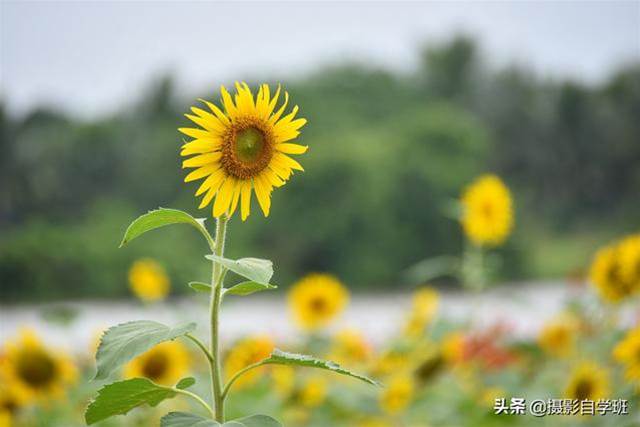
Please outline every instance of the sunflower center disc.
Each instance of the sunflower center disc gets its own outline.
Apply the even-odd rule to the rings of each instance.
[[[18,364],[18,371],[23,380],[34,387],[39,387],[47,385],[56,375],[56,367],[54,361],[46,354],[40,351],[34,351],[33,353],[23,354],[23,355]]]
[[[251,164],[260,158],[264,148],[265,143],[263,135],[257,128],[249,127],[238,132],[235,143],[236,157],[242,162]]]

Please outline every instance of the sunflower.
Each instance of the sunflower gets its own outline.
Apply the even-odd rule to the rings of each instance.
[[[359,331],[352,329],[344,329],[337,334],[334,340],[331,352],[330,359],[342,365],[352,365],[360,363],[365,363],[370,360],[372,353],[372,348],[363,335]]]
[[[395,376],[388,381],[385,388],[381,392],[379,399],[379,404],[383,411],[389,414],[397,414],[403,412],[412,402],[415,392],[415,385],[413,379],[409,376],[400,374]]]
[[[466,236],[475,244],[481,246],[500,246],[510,234],[514,222],[513,217],[512,198],[509,190],[500,178],[490,173],[479,177],[465,190],[461,198],[462,210],[461,222]]]
[[[319,406],[326,400],[328,386],[326,378],[319,375],[315,375],[305,380],[301,388],[298,392],[298,399],[303,406],[309,408],[314,408]]]
[[[274,342],[267,336],[259,336],[255,337],[250,337],[240,340],[228,353],[225,362],[225,373],[230,378],[236,373],[242,369],[250,365],[268,357],[274,349]],[[258,379],[264,370],[264,368],[258,368],[249,371],[243,375],[234,383],[236,388],[252,384]]]
[[[62,397],[67,387],[76,382],[78,375],[77,370],[70,357],[64,353],[51,350],[42,343],[35,332],[28,329],[24,329],[17,340],[6,342],[5,347],[5,356],[0,363],[0,374],[10,387],[14,398],[19,398],[21,402],[52,399]]]
[[[163,267],[153,259],[145,258],[134,262],[129,271],[128,277],[131,290],[139,299],[145,302],[152,302],[162,300],[166,297],[170,289],[170,284],[169,279]]]
[[[598,250],[591,265],[590,274],[591,281],[603,299],[612,303],[616,303],[636,294],[640,291],[640,235],[634,235],[608,245]]]
[[[567,315],[561,316],[557,319],[551,321],[544,325],[538,336],[538,345],[548,354],[559,357],[564,357],[570,355],[574,348],[578,326],[576,320],[572,317]]]
[[[4,375],[0,375],[0,427],[8,427],[12,425],[12,421],[20,409],[24,406],[29,403],[29,394],[25,387],[15,383],[13,384],[6,379]]]
[[[588,361],[583,361],[574,368],[571,374],[567,385],[565,389],[565,396],[570,399],[579,400],[595,400],[607,398],[610,394],[609,381],[609,374],[607,370],[594,362]]]
[[[347,290],[341,282],[334,276],[327,274],[312,273],[304,277],[291,288],[288,295],[289,305],[296,321],[303,328],[309,330],[316,330],[325,326],[345,309],[349,299],[349,295]]]
[[[640,326],[627,333],[623,340],[619,342],[613,350],[613,355],[616,360],[625,366],[625,376],[628,381],[634,382],[640,387]]]
[[[277,365],[272,367],[270,372],[273,388],[277,394],[284,398],[288,397],[293,392],[295,384],[295,371],[293,367],[284,365]]]
[[[127,364],[124,369],[124,374],[126,378],[131,378],[142,377],[147,378],[160,385],[173,385],[187,374],[190,368],[190,356],[186,347],[181,343],[177,341],[168,341],[159,344],[134,359]]]
[[[213,205],[213,217],[224,215],[232,216],[240,200],[242,220],[246,219],[250,212],[250,198],[253,190],[265,217],[269,214],[272,188],[283,186],[295,170],[303,170],[302,166],[288,155],[304,154],[308,147],[291,143],[300,133],[299,129],[307,122],[302,118],[295,119],[299,107],[295,105],[289,114],[283,116],[288,102],[288,93],[284,91],[284,102],[277,108],[281,92],[280,86],[272,97],[268,84],[262,84],[255,97],[246,83],[236,83],[236,92],[233,99],[225,87],[221,86],[222,104],[224,111],[209,101],[202,101],[211,111],[191,107],[192,114],[185,115],[200,128],[180,128],[179,131],[193,139],[183,145],[181,155],[190,158],[183,161],[183,168],[195,168],[185,177],[185,183],[204,178],[195,196],[204,195],[199,208],[207,207],[215,197]]]
[[[431,323],[437,312],[439,304],[439,294],[434,288],[426,287],[419,290],[414,294],[413,299],[412,309],[404,328],[405,335],[416,337],[422,335],[426,326]]]
[[[441,350],[442,356],[445,362],[450,365],[455,365],[465,361],[465,335],[461,332],[457,331],[447,333],[443,338],[441,344]]]

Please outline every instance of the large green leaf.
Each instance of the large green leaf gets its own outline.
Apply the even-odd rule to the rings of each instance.
[[[161,418],[161,427],[219,427],[222,425],[211,419],[205,418],[198,415],[181,412],[172,412]],[[283,427],[279,422],[271,417],[264,415],[254,415],[229,421],[223,424],[222,427]]]
[[[207,255],[206,258],[218,263],[239,275],[257,283],[268,284],[273,274],[273,263],[269,260],[254,258],[243,258],[236,260],[232,260],[214,255]]]
[[[269,284],[265,284],[252,281],[247,281],[235,285],[229,288],[224,290],[224,295],[238,295],[243,296],[252,294],[256,292],[267,290],[277,289],[276,285]]]
[[[191,225],[203,234],[212,247],[212,240],[204,225],[204,219],[197,219],[185,212],[174,209],[161,208],[149,212],[139,217],[131,223],[125,232],[123,239],[120,245],[120,248],[132,240],[149,231],[169,225],[183,223]]]
[[[273,418],[269,416],[265,415],[253,415],[250,416],[230,421],[224,424],[223,427],[282,427],[282,424]]]
[[[365,376],[355,373],[343,368],[335,362],[319,359],[311,356],[299,354],[284,352],[278,349],[275,349],[268,358],[262,361],[263,364],[270,364],[291,365],[317,368],[331,371],[340,374],[352,377],[373,385],[380,385],[379,383]]]
[[[177,338],[195,330],[196,324],[190,323],[171,328],[155,321],[142,320],[125,323],[109,328],[103,335],[96,356],[97,372],[94,380],[100,380],[108,378],[111,374],[125,363],[148,350],[159,343]]]
[[[176,392],[169,388],[158,385],[145,378],[135,378],[107,385],[98,391],[98,395],[89,405],[85,413],[85,422],[90,425],[115,415],[125,414],[134,408],[145,404],[155,406],[165,399],[171,398],[176,396]]]
[[[205,418],[198,415],[182,412],[171,412],[161,418],[160,427],[220,427],[221,424],[211,419]]]

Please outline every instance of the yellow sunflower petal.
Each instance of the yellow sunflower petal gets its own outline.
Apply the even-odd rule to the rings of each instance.
[[[193,128],[179,128],[178,131],[186,135],[196,139],[206,139],[210,138],[216,135],[212,135],[209,131],[201,129]]]
[[[210,102],[203,99],[199,99],[199,100],[207,105],[207,106],[223,124],[228,125],[230,124],[230,121],[228,117],[214,104]]]
[[[222,152],[213,152],[211,153],[207,153],[199,155],[183,161],[183,168],[204,166],[211,164],[217,164],[218,160],[222,157]]]
[[[237,115],[237,109],[233,102],[232,98],[224,86],[221,86],[220,90],[222,98],[223,105],[227,113],[231,119],[235,118]]]
[[[213,212],[213,217],[218,217],[226,213],[229,207],[230,202],[233,195],[233,191],[235,184],[235,178],[231,177],[227,177],[222,185],[219,190],[214,203]]]
[[[199,188],[196,193],[196,197],[200,195],[209,189],[217,183],[218,183],[224,178],[225,174],[224,169],[220,168],[215,171],[203,182]]]
[[[250,202],[252,187],[251,181],[243,181],[241,189],[241,214],[243,222],[249,216],[250,212]]]
[[[259,175],[254,178],[254,186],[258,202],[265,216],[269,216],[270,206],[270,190],[269,186],[264,183],[260,175]]]
[[[195,154],[200,154],[214,151],[220,148],[222,144],[222,141],[218,139],[197,139],[187,143],[182,146],[181,156],[187,156]]]
[[[305,171],[302,167],[297,161],[286,155],[281,153],[276,153],[273,158],[273,161],[288,167],[292,169],[296,170]]]
[[[276,149],[281,152],[287,154],[301,154],[305,153],[308,149],[308,146],[304,146],[296,144],[288,143],[283,143],[276,145]]]
[[[184,182],[190,182],[204,177],[209,175],[215,171],[219,166],[217,165],[208,165],[197,169],[189,173],[185,178]]]
[[[230,208],[228,214],[230,218],[234,213],[238,205],[241,193],[242,184],[240,181],[236,181],[235,187],[234,187],[233,191],[233,195]]]

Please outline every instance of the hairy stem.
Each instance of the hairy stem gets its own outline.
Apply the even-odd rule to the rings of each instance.
[[[219,315],[222,286],[223,288],[222,280],[224,273],[222,266],[218,262],[213,262],[212,270],[210,310],[211,329],[210,350],[210,354],[213,359],[210,364],[210,368],[212,384],[212,393],[215,412],[215,419],[219,422],[223,423],[225,419],[224,412],[224,397],[222,393],[222,375],[220,359],[219,342]],[[214,255],[222,257],[224,253],[225,237],[228,218],[224,215],[217,218],[214,248]]]
[[[202,351],[205,355],[210,364],[211,363],[213,362],[213,357],[207,348],[204,343],[201,342],[198,338],[193,335],[189,333],[184,336],[196,344]]]

